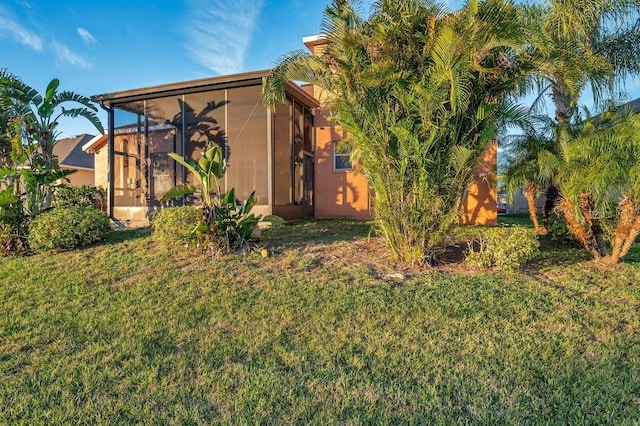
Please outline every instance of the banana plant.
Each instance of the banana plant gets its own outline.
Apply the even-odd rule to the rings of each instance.
[[[207,208],[213,209],[213,200],[212,193],[220,195],[220,179],[223,177],[226,170],[226,160],[224,156],[222,148],[211,141],[207,148],[198,161],[193,159],[184,157],[176,153],[168,153],[169,156],[187,169],[192,175],[199,185],[199,186],[187,184],[182,185],[178,185],[169,190],[160,200],[165,201],[200,192],[204,203]]]
[[[247,248],[254,235],[258,223],[262,217],[250,213],[257,201],[254,190],[244,203],[238,201],[235,195],[235,189],[231,188],[227,193],[222,194],[220,181],[226,170],[226,162],[222,149],[214,142],[210,142],[206,150],[197,161],[174,153],[168,155],[188,170],[198,185],[183,184],[172,187],[160,200],[166,201],[186,195],[197,194],[201,196],[204,208],[202,219],[193,229],[192,234],[197,237],[199,243],[205,242],[207,237],[214,239],[223,252],[230,253]]]

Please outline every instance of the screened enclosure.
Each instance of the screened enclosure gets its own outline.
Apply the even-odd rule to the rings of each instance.
[[[287,103],[278,105],[274,112],[267,110],[262,103],[262,86],[266,71],[175,84],[95,96],[93,100],[102,104],[109,112],[109,180],[110,211],[115,220],[144,220],[152,210],[160,208],[162,196],[174,185],[193,182],[186,170],[167,155],[172,151],[197,160],[209,143],[214,142],[223,148],[227,162],[227,171],[222,181],[221,193],[234,188],[238,199],[245,200],[254,190],[257,201],[255,212],[263,214],[276,214],[288,219],[313,215],[314,163],[314,116],[315,100],[293,83],[287,87]]]

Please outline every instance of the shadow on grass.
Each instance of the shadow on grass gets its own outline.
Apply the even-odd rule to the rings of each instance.
[[[310,219],[301,221],[289,222],[283,225],[263,230],[262,242],[271,245],[290,248],[318,244],[328,244],[343,241],[350,241],[371,236],[373,232],[372,223],[359,220],[337,220],[333,219],[321,220],[314,220]]]
[[[151,228],[138,228],[136,229],[125,229],[115,230],[110,233],[105,240],[100,244],[105,245],[112,245],[122,243],[126,241],[131,241],[146,237],[150,235],[152,231]]]

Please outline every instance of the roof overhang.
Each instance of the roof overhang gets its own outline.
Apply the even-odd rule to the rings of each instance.
[[[319,35],[315,35],[303,37],[302,41],[305,46],[312,52],[310,53],[315,53],[314,51],[314,47],[321,45],[327,44],[328,40],[328,38],[323,34],[317,34]]]
[[[89,153],[96,153],[106,145],[108,140],[108,134],[99,134],[93,138],[88,142],[82,146],[82,151]]]
[[[92,168],[81,167],[77,166],[64,164],[60,164],[60,168],[63,170],[72,170],[85,171],[89,171],[94,172],[94,169]]]
[[[216,90],[228,88],[241,87],[256,85],[262,85],[270,70],[257,71],[181,82],[153,86],[142,88],[96,95],[90,97],[93,101],[108,107],[114,105],[154,98],[195,93],[210,90]],[[315,99],[293,82],[289,82],[286,88],[286,92],[290,95],[311,107],[317,107],[319,103]]]

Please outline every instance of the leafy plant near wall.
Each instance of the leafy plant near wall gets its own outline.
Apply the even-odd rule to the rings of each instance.
[[[378,230],[397,258],[410,263],[435,262],[440,245],[460,218],[460,209],[465,191],[486,149],[496,136],[499,123],[521,117],[522,112],[508,97],[525,72],[514,56],[525,43],[525,32],[516,7],[512,3],[500,0],[470,1],[456,13],[449,13],[436,1],[405,0],[375,2],[370,15],[364,18],[355,1],[334,0],[326,10],[322,28],[324,46],[320,57],[302,52],[292,52],[281,59],[267,78],[264,91],[264,102],[271,107],[285,100],[286,81],[298,80],[312,83],[325,92],[320,103],[348,133],[354,159],[358,161],[374,192],[374,217]]]
[[[178,185],[171,189],[162,197],[162,202],[188,195],[197,194],[202,201],[200,221],[194,227],[191,233],[197,240],[200,247],[210,248],[216,252],[221,252],[226,254],[246,251],[251,249],[257,229],[257,225],[261,217],[250,213],[256,202],[255,191],[251,193],[244,203],[239,203],[235,196],[235,191],[232,187],[226,194],[222,194],[220,180],[226,171],[226,162],[222,148],[211,141],[207,148],[202,154],[199,160],[183,157],[175,152],[168,155],[187,169],[196,181],[197,185],[186,184]]]

